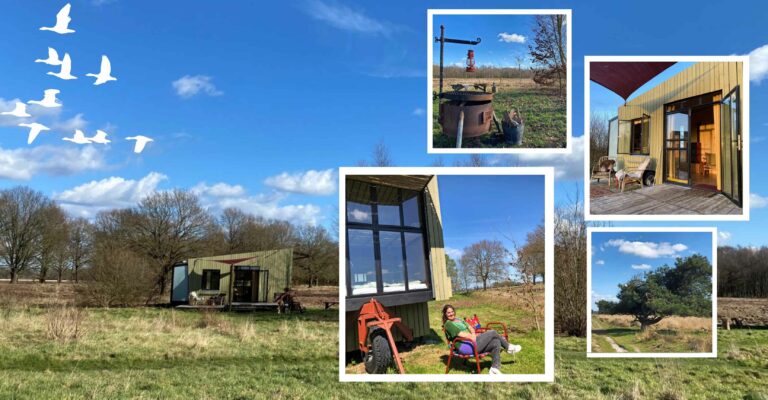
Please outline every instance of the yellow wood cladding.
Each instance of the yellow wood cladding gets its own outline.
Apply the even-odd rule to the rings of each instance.
[[[426,201],[425,208],[425,212],[427,219],[427,228],[428,244],[430,251],[429,255],[432,272],[432,279],[433,293],[436,300],[446,300],[452,297],[452,285],[447,272],[443,236],[442,219],[440,210],[440,206],[438,184],[438,179],[435,175],[427,185],[425,194]]]
[[[398,306],[387,307],[388,312],[393,316],[402,318],[402,321],[412,330],[414,338],[430,334],[429,317],[427,302],[418,303]],[[358,350],[357,325],[358,311],[346,313],[345,336],[346,334],[345,347],[347,352]],[[393,328],[396,340],[403,340],[397,328]]]
[[[618,114],[619,120],[629,120],[640,118],[645,114],[650,115],[650,155],[652,159],[650,168],[656,169],[656,184],[660,184],[664,181],[661,176],[664,144],[664,124],[665,114],[664,105],[673,102],[713,92],[718,92],[721,98],[727,94],[736,87],[743,85],[743,66],[741,62],[699,62],[694,64],[653,88],[629,101],[623,106],[619,107]],[[729,155],[722,154],[721,162],[725,168],[725,180],[730,176],[730,164]],[[618,167],[621,168],[625,162],[630,163],[628,158],[637,157],[627,154],[617,154]],[[720,122],[719,107],[715,108],[716,125]],[[716,184],[721,188],[721,180],[719,175]]]

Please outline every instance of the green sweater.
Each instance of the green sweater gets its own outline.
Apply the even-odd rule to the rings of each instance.
[[[445,325],[444,325],[449,341],[451,341],[458,337],[461,332],[465,332],[469,333],[470,329],[469,325],[464,321],[460,319],[450,320],[446,321]]]

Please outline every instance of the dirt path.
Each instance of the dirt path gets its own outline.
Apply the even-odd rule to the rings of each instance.
[[[607,341],[611,346],[614,350],[615,352],[620,353],[627,353],[628,351],[624,348],[617,344],[612,338],[608,336],[604,336]]]

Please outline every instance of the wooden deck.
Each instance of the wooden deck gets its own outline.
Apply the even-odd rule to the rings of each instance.
[[[614,189],[608,192],[606,183],[592,183],[590,190],[590,210],[592,215],[741,215],[743,210],[722,194],[714,191],[689,188],[677,185],[667,184],[645,187],[621,193]]]

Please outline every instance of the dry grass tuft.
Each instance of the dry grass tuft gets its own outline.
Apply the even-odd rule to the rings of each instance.
[[[643,392],[641,386],[640,380],[635,380],[632,388],[622,393],[619,397],[619,399],[624,400],[639,400],[643,399]]]
[[[80,308],[69,306],[51,308],[46,315],[46,336],[50,339],[65,343],[81,339],[84,335],[85,331],[83,328],[85,318],[85,314]]]

